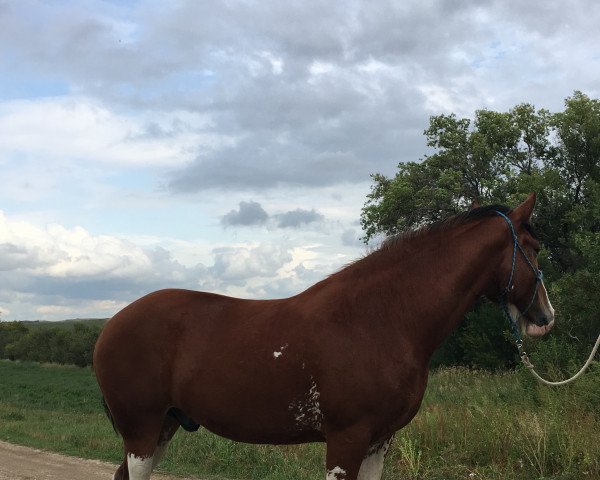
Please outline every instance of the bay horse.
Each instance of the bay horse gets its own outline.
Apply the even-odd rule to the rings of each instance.
[[[479,207],[436,224],[390,238],[380,248],[293,297],[274,300],[249,300],[179,289],[160,290],[143,297],[121,310],[106,325],[95,346],[94,368],[108,414],[124,442],[125,457],[113,479],[147,480],[179,425],[190,431],[202,426],[219,435],[236,441],[269,444],[326,443],[326,480],[380,480],[384,459],[395,432],[409,423],[419,409],[427,383],[429,362],[433,353],[481,295],[497,301],[500,296],[523,333],[536,338],[550,331],[555,315],[536,264],[540,245],[529,223],[536,199],[533,193],[512,211],[503,206]]]

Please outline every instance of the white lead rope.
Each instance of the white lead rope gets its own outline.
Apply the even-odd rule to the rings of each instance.
[[[586,362],[580,370],[574,375],[570,378],[562,381],[550,381],[546,380],[539,375],[534,369],[534,365],[530,361],[526,353],[520,348],[520,354],[522,362],[531,372],[533,376],[541,382],[547,385],[552,386],[558,386],[567,384],[573,381],[583,374],[592,362],[595,355],[600,345],[600,335],[599,335],[594,346],[590,355]]]

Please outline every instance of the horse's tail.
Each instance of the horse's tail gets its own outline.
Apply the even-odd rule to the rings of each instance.
[[[106,415],[110,421],[115,432],[115,433],[119,434],[115,424],[114,419],[104,397],[105,396],[103,396],[101,401]]]

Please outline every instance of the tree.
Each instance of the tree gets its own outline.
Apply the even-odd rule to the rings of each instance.
[[[540,257],[540,263],[556,303],[570,319],[570,335],[587,338],[589,333],[583,332],[592,320],[578,311],[573,299],[578,298],[590,305],[598,304],[600,292],[589,282],[598,281],[595,270],[600,252],[596,247],[600,230],[600,101],[575,91],[565,102],[564,112],[552,113],[525,103],[516,106],[507,112],[484,110],[475,111],[474,119],[457,118],[454,114],[433,116],[425,133],[428,146],[434,148],[434,153],[419,162],[400,163],[393,179],[380,174],[371,175],[374,182],[360,217],[366,241],[380,234],[388,235],[443,219],[468,208],[475,198],[483,204],[501,203],[515,206],[531,191],[539,193],[534,223],[537,232],[545,247]],[[482,361],[466,358],[464,346],[470,344],[469,335],[491,345],[497,345],[499,356],[498,365],[508,365],[513,359],[505,358],[507,349],[488,328],[490,323],[478,318],[490,313],[480,304],[471,315],[481,329],[465,328],[452,337],[455,344],[447,351],[463,352],[460,362],[475,364]],[[586,296],[574,295],[573,289],[579,289],[578,293],[587,292]],[[600,328],[600,319],[593,325]]]

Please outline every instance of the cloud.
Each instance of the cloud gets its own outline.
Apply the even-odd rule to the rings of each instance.
[[[225,226],[244,226],[263,225],[268,220],[269,216],[267,213],[258,202],[250,201],[247,202],[243,201],[239,203],[239,210],[232,210],[221,218],[221,223]]]
[[[168,286],[201,286],[202,278],[207,269],[201,265],[185,266],[174,260],[169,252],[160,247],[143,248],[124,239],[106,235],[93,235],[81,227],[67,228],[58,224],[50,224],[42,228],[28,222],[14,220],[0,212],[0,298],[6,305],[19,296],[26,299],[34,295],[41,304],[63,305],[67,302],[117,302],[132,299],[148,291]]]
[[[364,246],[359,233],[354,229],[348,229],[343,232],[341,236],[342,244],[349,247],[358,246]]]
[[[231,142],[209,131],[209,122],[205,116],[181,111],[162,113],[140,111],[134,115],[118,114],[99,101],[85,97],[66,97],[0,102],[0,129],[6,134],[0,146],[0,162],[6,162],[7,158],[34,159],[44,158],[52,160],[54,164],[76,162],[83,158],[88,162],[125,166],[173,166],[190,160],[194,157],[189,151],[202,148],[206,152]]]
[[[253,247],[224,247],[213,250],[215,260],[214,264],[211,268],[211,272],[222,281],[239,285],[243,285],[248,279],[256,277],[264,277],[271,278],[276,276],[278,271],[287,263],[291,261],[293,257],[288,249],[280,245],[266,243]]]
[[[303,225],[323,221],[325,217],[314,210],[306,210],[298,208],[298,209],[281,214],[276,215],[277,225],[280,228],[297,228]]]
[[[205,264],[201,263],[184,264],[175,259],[172,251],[161,246],[141,246],[122,238],[106,235],[94,235],[81,227],[68,228],[58,224],[50,224],[43,227],[11,218],[0,211],[0,306],[3,318],[9,314],[22,319],[22,311],[28,311],[30,320],[33,311],[38,318],[62,318],[72,316],[111,316],[128,303],[148,292],[163,288],[179,287],[241,296],[278,291],[280,296],[293,293],[306,286],[299,277],[291,283],[286,278],[297,263],[297,255],[289,245],[267,241],[211,248],[208,254],[209,261]]]
[[[427,149],[422,135],[430,114],[453,110],[464,116],[483,106],[507,108],[523,100],[559,107],[562,99],[576,88],[598,92],[597,75],[600,63],[595,47],[600,41],[600,33],[595,24],[598,4],[565,2],[559,9],[546,2],[508,3],[497,0],[481,3],[455,2],[390,2],[338,4],[319,0],[283,6],[276,2],[177,2],[172,4],[93,2],[93,9],[73,1],[54,6],[35,1],[30,8],[5,4],[0,19],[0,53],[6,53],[5,83],[19,84],[23,78],[37,78],[63,86],[68,95],[94,99],[101,124],[89,123],[90,112],[74,110],[72,118],[50,111],[52,121],[41,122],[65,138],[57,119],[63,118],[73,132],[70,150],[94,158],[103,157],[171,167],[164,183],[172,193],[189,193],[217,189],[260,190],[294,186],[317,186],[364,182],[376,171],[390,174],[399,161],[418,160]],[[149,112],[148,118],[182,111],[197,119],[185,118],[177,126],[145,120],[140,124],[122,113],[131,110]],[[96,149],[81,146],[82,129],[97,133]],[[28,142],[32,145],[52,145],[50,134],[45,142]],[[117,132],[132,131],[125,141]],[[517,83],[513,71],[521,72]]]
[[[221,218],[221,223],[224,227],[235,226],[256,226],[269,224],[273,224],[278,228],[296,228],[324,221],[325,217],[314,209],[308,210],[300,208],[282,213],[278,213],[271,215],[266,212],[260,203],[252,201],[240,201],[238,209],[232,210]]]

